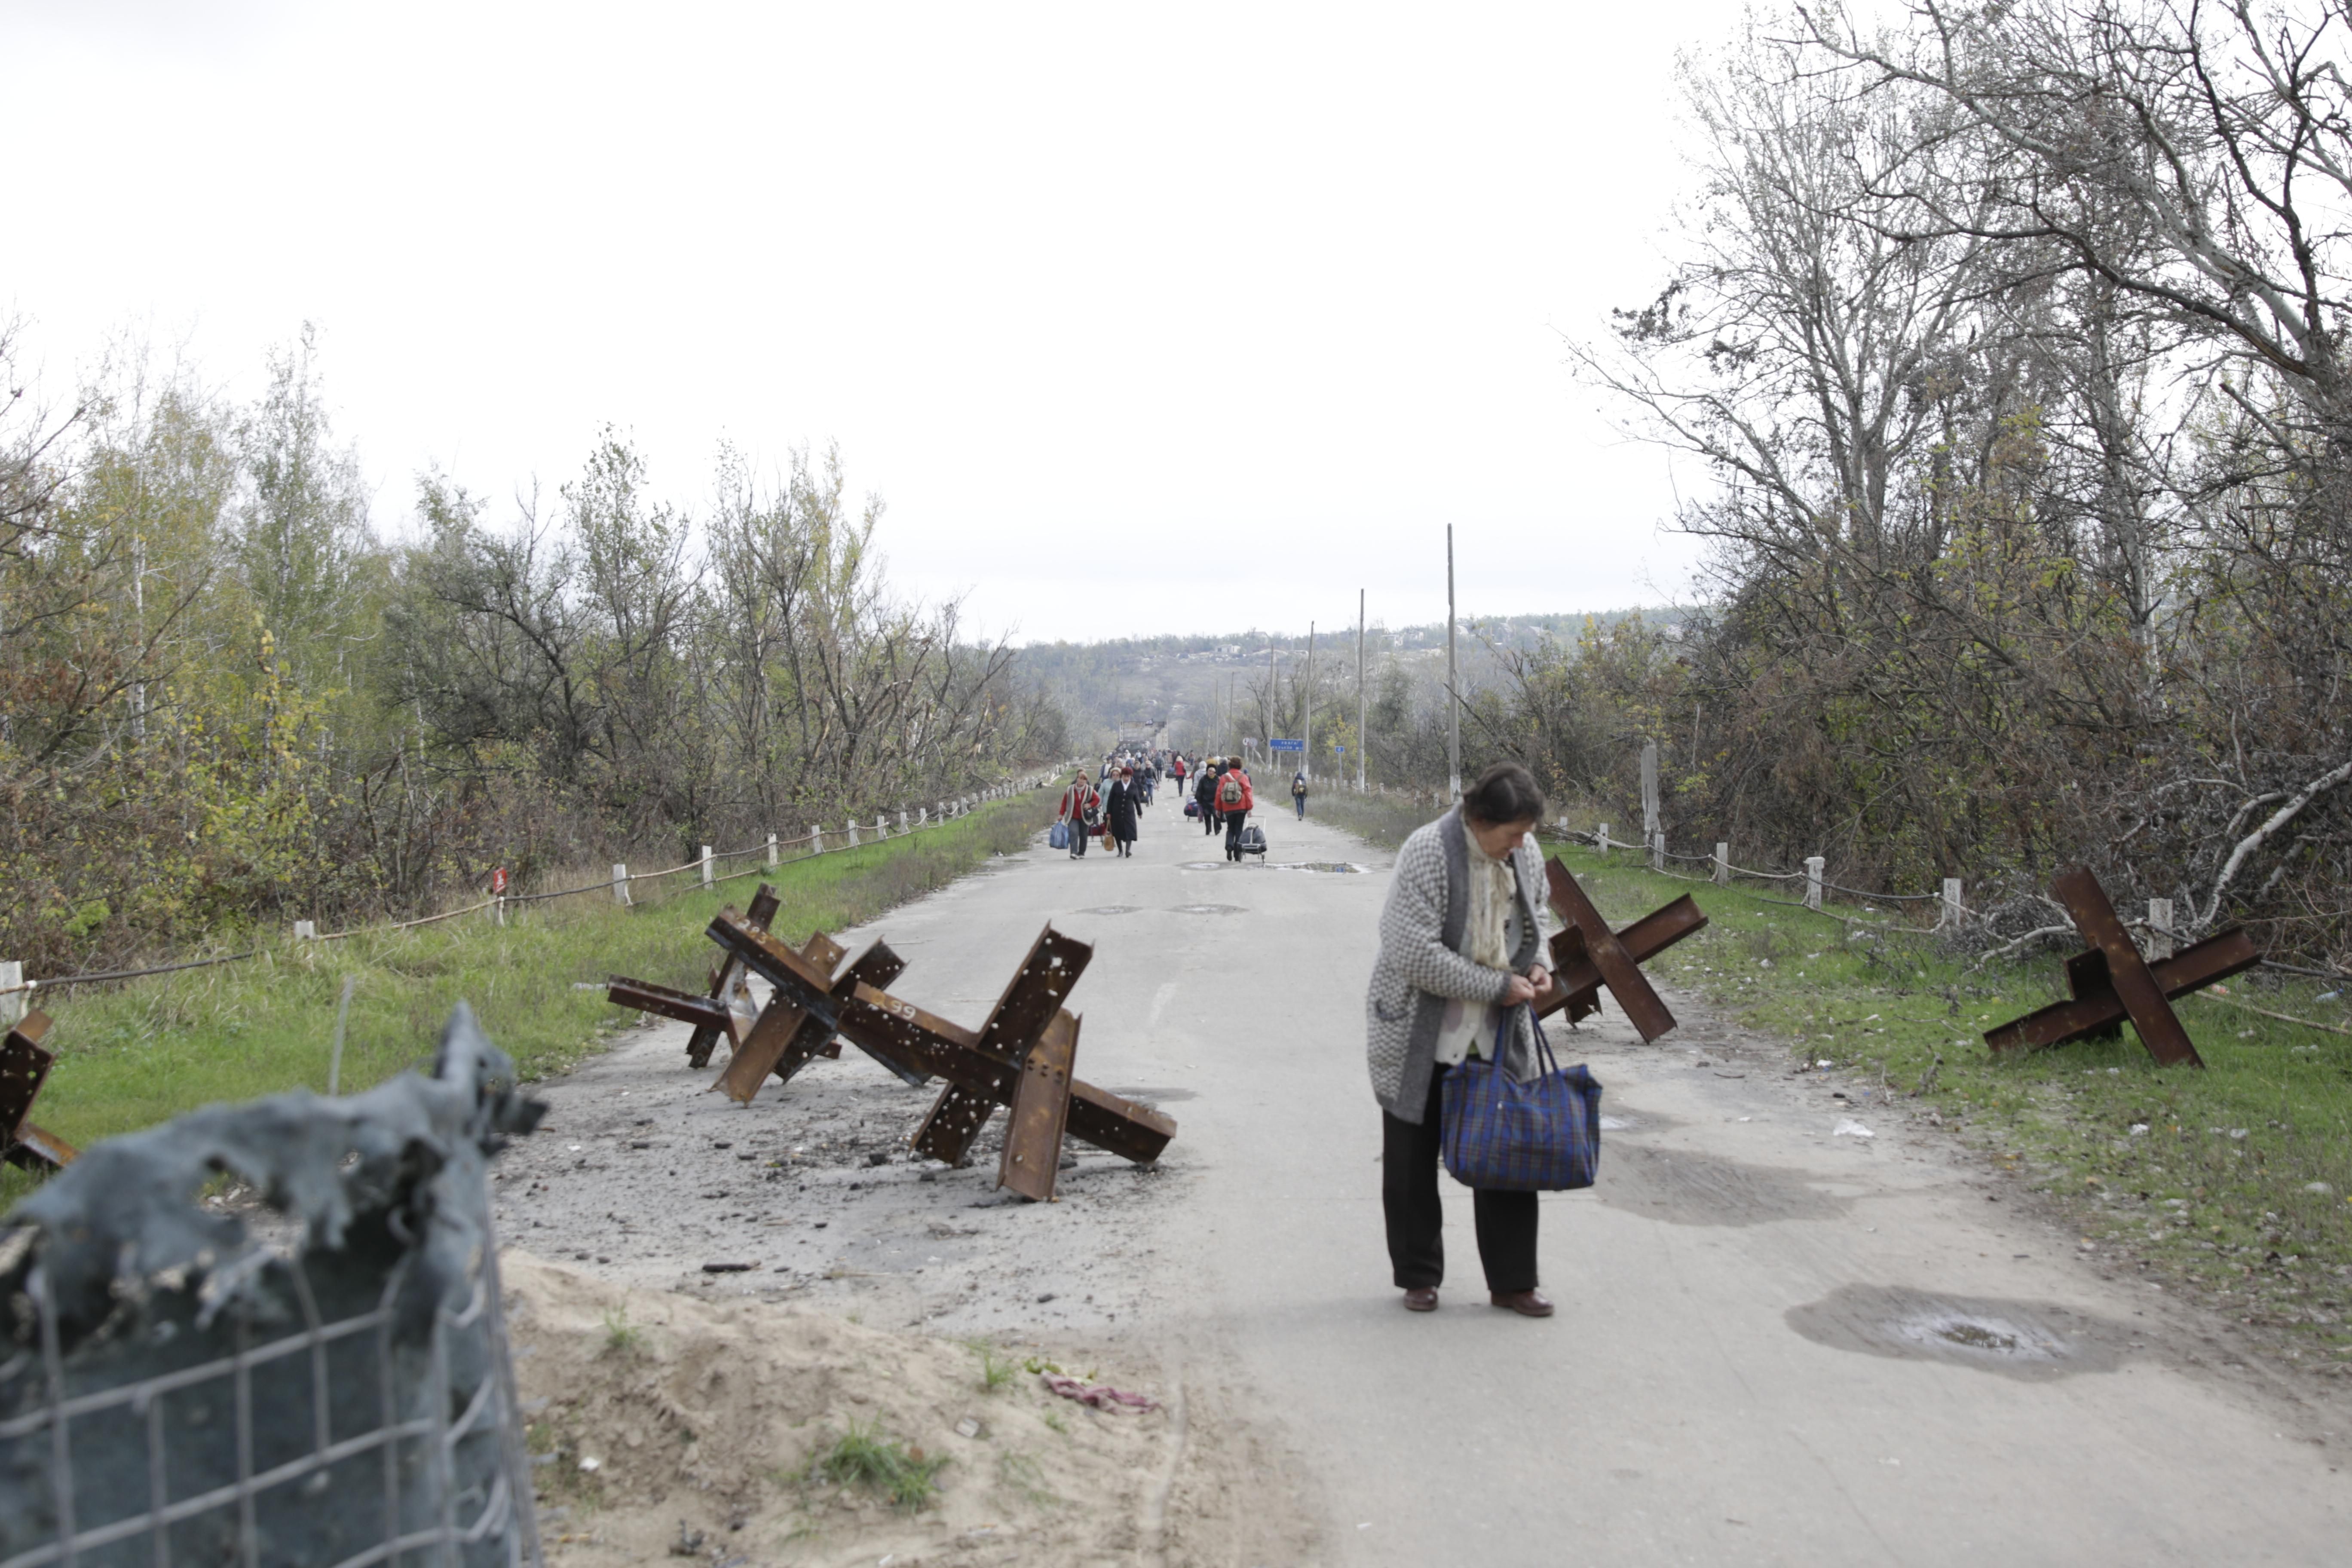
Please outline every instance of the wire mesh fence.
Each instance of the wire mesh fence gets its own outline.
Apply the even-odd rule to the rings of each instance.
[[[410,1074],[344,1100],[296,1093],[205,1110],[97,1147],[13,1211],[0,1235],[0,1568],[235,1565],[244,1568],[488,1568],[540,1563],[531,1484],[503,1324],[486,1163],[508,1136],[535,1125],[541,1108],[515,1092],[511,1064],[485,1040],[462,1005],[445,1031],[432,1077]],[[225,1171],[251,1184],[276,1213],[251,1225],[203,1195],[209,1179]]]

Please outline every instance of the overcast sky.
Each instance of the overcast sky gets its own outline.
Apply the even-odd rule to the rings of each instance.
[[[215,382],[249,394],[266,348],[315,321],[341,435],[360,444],[385,531],[409,527],[415,472],[432,463],[495,495],[574,473],[604,421],[634,434],[664,495],[698,505],[722,435],[772,463],[796,444],[839,441],[855,487],[885,496],[893,579],[927,595],[963,595],[981,625],[1024,640],[1353,622],[1358,587],[1391,626],[1443,616],[1443,528],[1454,523],[1465,614],[1598,609],[1668,599],[1683,586],[1692,546],[1660,527],[1692,472],[1619,438],[1561,348],[1661,282],[1667,208],[1679,189],[1674,56],[1731,24],[1734,5],[1063,7],[1026,5],[268,5],[177,0],[0,0],[0,91],[8,106],[11,186],[0,301],[26,318],[45,377],[64,384],[125,327],[186,349]]]

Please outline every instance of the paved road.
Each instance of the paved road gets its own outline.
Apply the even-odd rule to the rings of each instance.
[[[2217,1328],[2142,1280],[2109,1279],[1943,1134],[1864,1104],[1871,1139],[1834,1134],[1851,1112],[1769,1042],[1747,1041],[1679,998],[1686,1029],[1652,1049],[1613,1022],[1564,1038],[1606,1085],[1611,1130],[1599,1188],[1544,1200],[1541,1260],[1559,1316],[1529,1322],[1486,1305],[1463,1192],[1445,1183],[1454,1271],[1436,1315],[1405,1314],[1388,1281],[1379,1209],[1379,1124],[1362,1068],[1360,1015],[1388,858],[1319,825],[1268,817],[1274,866],[1231,868],[1162,802],[1131,861],[1033,851],[877,922],[912,960],[905,994],[974,1023],[1043,920],[1098,944],[1073,1003],[1086,1017],[1077,1071],[1099,1084],[1174,1089],[1182,1131],[1151,1200],[1138,1202],[1124,1169],[1089,1156],[1053,1208],[971,1210],[990,1173],[979,1168],[919,1185],[914,1171],[827,1199],[899,1205],[864,1232],[845,1217],[779,1252],[807,1262],[812,1289],[886,1289],[933,1327],[1133,1336],[1227,1388],[1247,1386],[1312,1475],[1329,1561],[1358,1564],[1762,1563],[2321,1563],[2351,1559],[2336,1415],[2234,1362]],[[805,1126],[824,1094],[905,1095],[853,1058],[742,1113],[680,1079],[665,1046],[662,1092],[698,1126]],[[866,1277],[829,1284],[814,1267],[854,1243]],[[932,1209],[980,1232],[970,1241],[915,1228]],[[634,1046],[590,1073],[633,1072]],[[1020,1258],[1023,1296],[992,1270]]]

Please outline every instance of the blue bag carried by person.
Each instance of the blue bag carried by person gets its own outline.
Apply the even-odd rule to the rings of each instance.
[[[1583,1065],[1560,1069],[1539,1022],[1530,1018],[1541,1068],[1528,1082],[1515,1081],[1504,1062],[1512,1013],[1507,1012],[1498,1026],[1493,1061],[1469,1058],[1448,1071],[1443,1082],[1442,1151],[1446,1168],[1457,1181],[1476,1190],[1554,1191],[1590,1187],[1595,1180],[1600,1147],[1600,1086]]]
[[[1069,828],[1066,822],[1058,820],[1053,824],[1049,833],[1049,847],[1055,849],[1066,849],[1069,847]]]

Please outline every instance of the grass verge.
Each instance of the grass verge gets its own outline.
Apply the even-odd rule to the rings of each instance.
[[[1981,1031],[2066,994],[2060,961],[2053,955],[1979,970],[1885,904],[1815,913],[1738,887],[1725,889],[1652,873],[1625,856],[1551,846],[1616,926],[1686,892],[1695,895],[1711,924],[1649,965],[1664,981],[1697,992],[1732,1017],[1790,1041],[1793,1067],[1831,1071],[1868,1096],[1859,1114],[1898,1100],[2058,1205],[2093,1253],[2108,1263],[2189,1281],[2253,1326],[2279,1331],[2287,1358],[2340,1367],[2352,1353],[2341,1308],[2352,1296],[2352,1038],[2252,1013],[2246,1003],[2343,1026],[2347,1010],[2327,986],[2258,971],[2230,983],[2225,996],[2186,996],[2175,1005],[2208,1067],[2158,1071],[2133,1033],[1995,1061]]]
[[[887,1499],[895,1507],[910,1512],[922,1507],[937,1494],[937,1473],[950,1462],[947,1458],[927,1456],[921,1448],[879,1435],[878,1424],[853,1425],[825,1449],[812,1456],[807,1471],[807,1479],[829,1481],[841,1487],[858,1486]]]
[[[628,909],[595,893],[512,909],[503,928],[481,916],[328,944],[287,942],[246,963],[187,972],[41,1002],[57,1021],[47,1043],[59,1057],[33,1113],[38,1123],[78,1145],[152,1124],[200,1105],[300,1088],[324,1092],[342,980],[355,979],[341,1084],[352,1092],[429,1060],[441,1025],[457,1000],[470,1002],[491,1039],[514,1058],[526,1080],[562,1071],[596,1048],[601,1032],[637,1016],[606,1003],[602,982],[614,973],[699,990],[716,952],[702,932],[719,907],[748,903],[761,878],[744,878],[707,891],[690,883],[666,894],[642,884]],[[782,897],[774,928],[794,938],[858,923],[963,875],[992,856],[1022,847],[1049,821],[1057,795],[1045,790],[992,803],[950,824],[852,850],[789,863],[763,874]],[[28,1190],[34,1179],[10,1168],[0,1175],[0,1205]]]
[[[1395,850],[1411,832],[1433,818],[1438,813],[1424,801],[1415,802],[1398,795],[1358,795],[1343,789],[1327,788],[1310,796],[1307,805],[1308,817],[1350,832],[1381,848]]]

